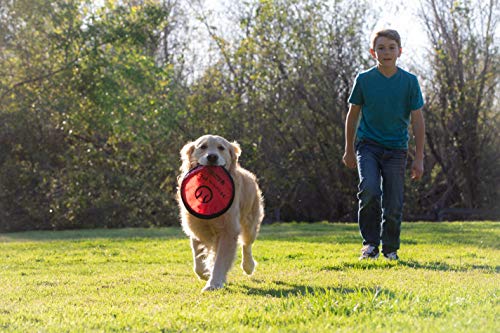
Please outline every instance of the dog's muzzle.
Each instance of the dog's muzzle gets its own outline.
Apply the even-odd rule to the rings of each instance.
[[[207,156],[207,160],[209,165],[218,165],[218,159],[219,159],[218,155],[214,154],[208,154]]]
[[[213,153],[210,153],[203,156],[203,157],[198,160],[198,165],[215,166],[220,166],[225,167],[226,163],[225,159],[217,154]]]

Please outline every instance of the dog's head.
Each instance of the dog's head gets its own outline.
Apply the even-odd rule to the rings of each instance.
[[[237,142],[233,142],[231,143],[222,137],[213,135],[204,135],[193,142],[189,142],[182,148],[180,153],[182,162],[181,171],[185,173],[194,167],[201,165],[205,165],[222,166],[231,172],[235,169],[238,163],[238,159],[241,153],[241,148]]]

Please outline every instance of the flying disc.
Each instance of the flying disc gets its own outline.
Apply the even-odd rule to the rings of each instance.
[[[200,165],[190,170],[184,177],[181,184],[180,190],[182,202],[188,211],[193,215],[199,218],[206,219],[211,219],[219,216],[225,213],[230,207],[233,201],[235,193],[234,182],[228,171],[223,166],[204,166]]]

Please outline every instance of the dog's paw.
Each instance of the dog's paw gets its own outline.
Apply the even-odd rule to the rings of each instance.
[[[256,262],[252,259],[247,259],[249,260],[243,260],[241,266],[245,273],[249,275],[252,275],[256,266]]]
[[[224,283],[222,282],[218,283],[208,282],[204,288],[203,287],[202,292],[211,291],[213,291],[221,289],[224,287]]]

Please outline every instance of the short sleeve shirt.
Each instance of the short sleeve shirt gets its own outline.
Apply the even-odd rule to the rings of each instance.
[[[409,136],[408,130],[411,111],[420,109],[424,104],[420,87],[416,76],[398,67],[397,73],[388,78],[379,71],[376,66],[358,74],[349,99],[349,103],[361,106],[361,117],[357,132],[357,141],[365,139],[376,142],[385,147],[392,149],[407,149]]]

